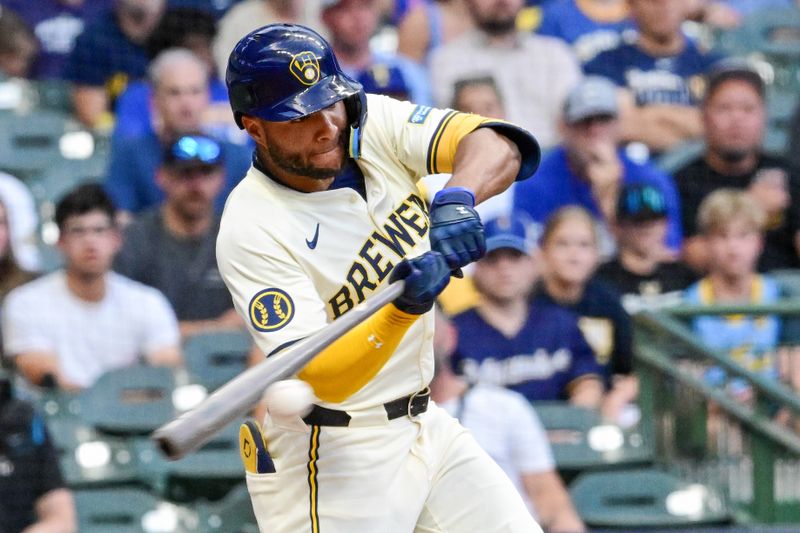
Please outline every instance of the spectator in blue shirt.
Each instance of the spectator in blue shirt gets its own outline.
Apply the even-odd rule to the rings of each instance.
[[[161,162],[164,148],[172,144],[181,135],[201,132],[203,117],[209,106],[208,81],[209,71],[207,65],[187,49],[171,49],[162,53],[151,65],[151,77],[154,92],[153,103],[158,120],[154,130],[133,138],[113,140],[106,185],[106,189],[121,212],[121,222],[128,222],[130,216],[162,202],[165,195],[156,182],[156,173]],[[217,198],[216,207],[221,210],[228,193],[246,173],[251,161],[251,153],[248,147],[220,141],[224,155],[226,179],[222,194]]]
[[[582,64],[592,60],[599,53],[616,47],[620,42],[623,31],[634,27],[628,11],[627,0],[553,0],[543,6],[541,23],[537,30],[539,34],[561,38],[572,46],[576,56]]]
[[[637,31],[630,36],[625,35],[619,46],[602,53],[584,66],[585,73],[607,77],[622,89],[620,113],[622,140],[643,142],[653,152],[660,153],[682,141],[699,137],[703,133],[698,105],[703,95],[703,77],[717,58],[713,55],[704,53],[682,32],[681,25],[690,13],[686,0],[628,0]]]
[[[560,208],[569,205],[579,205],[588,209],[599,223],[601,230],[601,255],[607,256],[613,253],[615,247],[610,231],[615,222],[617,200],[621,187],[626,184],[644,182],[654,183],[664,194],[666,199],[668,228],[666,239],[667,246],[676,253],[680,250],[681,238],[680,213],[677,193],[672,178],[650,165],[635,162],[624,151],[617,148],[619,137],[618,107],[615,88],[609,81],[596,77],[587,77],[568,95],[563,114],[563,145],[557,147],[544,158],[535,178],[517,183],[514,194],[514,208],[527,212],[537,223],[544,224],[551,214]]]
[[[107,127],[111,125],[114,100],[124,89],[129,80],[145,77],[149,60],[145,48],[145,42],[159,21],[167,0],[117,0],[114,9],[105,13],[87,26],[77,38],[64,72],[64,78],[73,83],[73,99],[78,120],[90,127]]]
[[[525,396],[529,400],[568,400],[577,405],[593,408],[600,406],[603,388],[600,378],[602,370],[579,328],[575,313],[550,305],[530,304],[528,297],[536,279],[536,271],[523,220],[513,216],[493,219],[486,224],[487,255],[475,263],[473,278],[481,299],[476,307],[455,316],[453,320],[458,332],[457,346],[452,357],[452,365],[472,383],[484,383],[507,387]]]
[[[602,404],[602,413],[610,419],[626,425],[636,420],[628,417],[636,408],[630,404],[638,394],[638,380],[633,374],[632,329],[630,318],[622,306],[620,294],[607,285],[593,278],[599,259],[597,229],[591,215],[582,207],[570,206],[561,209],[551,216],[544,227],[540,240],[542,265],[542,281],[533,299],[537,304],[556,306],[576,314],[579,328],[594,354],[596,363],[600,366],[606,391]]]
[[[78,36],[86,25],[105,13],[111,6],[113,0],[1,0],[3,9],[10,9],[26,22],[39,42],[39,53],[33,66],[30,77],[34,79],[58,79],[62,78],[66,62]]]

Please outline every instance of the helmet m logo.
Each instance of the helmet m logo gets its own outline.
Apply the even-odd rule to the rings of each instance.
[[[309,86],[313,85],[319,81],[320,77],[320,69],[318,60],[312,51],[304,51],[293,56],[290,66],[290,71],[295,78],[299,80],[302,84]]]

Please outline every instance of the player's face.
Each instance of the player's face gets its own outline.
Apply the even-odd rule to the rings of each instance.
[[[498,94],[492,86],[485,84],[475,84],[466,86],[460,91],[455,105],[457,109],[464,112],[477,114],[485,117],[503,119],[505,118],[505,113]]]
[[[165,193],[169,205],[177,215],[188,221],[202,219],[208,216],[213,212],[215,199],[220,192],[224,183],[224,167],[220,165],[192,165],[183,167],[164,169],[159,173],[158,180]]]
[[[530,256],[513,249],[502,248],[490,252],[475,264],[473,279],[476,287],[483,296],[493,301],[506,302],[526,298],[532,289],[536,279],[536,272],[534,260]]]
[[[673,38],[680,31],[680,27],[689,12],[689,5],[687,0],[629,0],[631,16],[635,21],[640,32],[657,41],[665,41]]]
[[[709,254],[711,272],[719,272],[726,277],[739,278],[755,271],[757,262],[762,250],[762,238],[759,232],[743,221],[735,219],[724,228],[710,233],[706,238]]]
[[[246,120],[248,131],[260,147],[259,156],[263,164],[280,178],[287,176],[315,179],[328,179],[339,173],[344,167],[347,160],[347,151],[346,147],[348,126],[347,115],[344,103],[340,101],[329,107],[300,119],[286,122],[270,122],[258,120]]]
[[[100,211],[94,211],[84,214],[70,217],[66,220],[59,238],[59,247],[64,256],[66,267],[68,271],[82,277],[94,277],[103,275],[110,270],[113,259],[119,248],[121,241],[118,231],[107,214]]]
[[[585,221],[574,219],[567,219],[560,223],[543,244],[542,249],[545,270],[544,275],[568,284],[583,284],[590,278],[596,267],[599,259],[596,240],[593,230]]]
[[[756,90],[747,81],[732,79],[722,83],[704,105],[703,116],[707,141],[709,149],[719,154],[723,159],[734,161],[742,159],[759,149],[764,134],[765,112],[763,101]]]
[[[158,113],[166,128],[176,134],[192,133],[200,129],[204,114],[209,106],[209,95],[207,75],[199,65],[193,62],[177,63],[173,65],[163,73],[155,92],[155,102]]]

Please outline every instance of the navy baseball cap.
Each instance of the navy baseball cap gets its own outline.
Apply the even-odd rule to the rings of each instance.
[[[663,192],[655,185],[647,183],[624,184],[619,196],[617,206],[617,217],[619,221],[641,222],[659,219],[667,217],[666,201]]]
[[[357,80],[362,86],[365,92],[369,93],[386,95],[407,101],[410,97],[411,90],[407,83],[404,75],[402,71],[398,66],[380,63],[378,63],[361,72],[357,77]]]
[[[509,216],[501,216],[490,220],[484,224],[484,234],[486,242],[486,253],[501,249],[512,249],[527,255],[531,255],[531,249],[527,237],[527,227],[522,217],[513,214]]]
[[[166,147],[163,154],[163,164],[169,166],[216,166],[224,164],[224,157],[222,147],[215,139],[201,135],[185,135],[180,137],[174,142]]]

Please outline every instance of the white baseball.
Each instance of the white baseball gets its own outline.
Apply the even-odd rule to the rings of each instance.
[[[289,379],[276,382],[269,386],[264,394],[264,399],[267,405],[267,409],[270,415],[277,417],[302,417],[306,415],[310,412],[312,405],[316,400],[313,389],[310,385],[301,380],[295,379]]]

